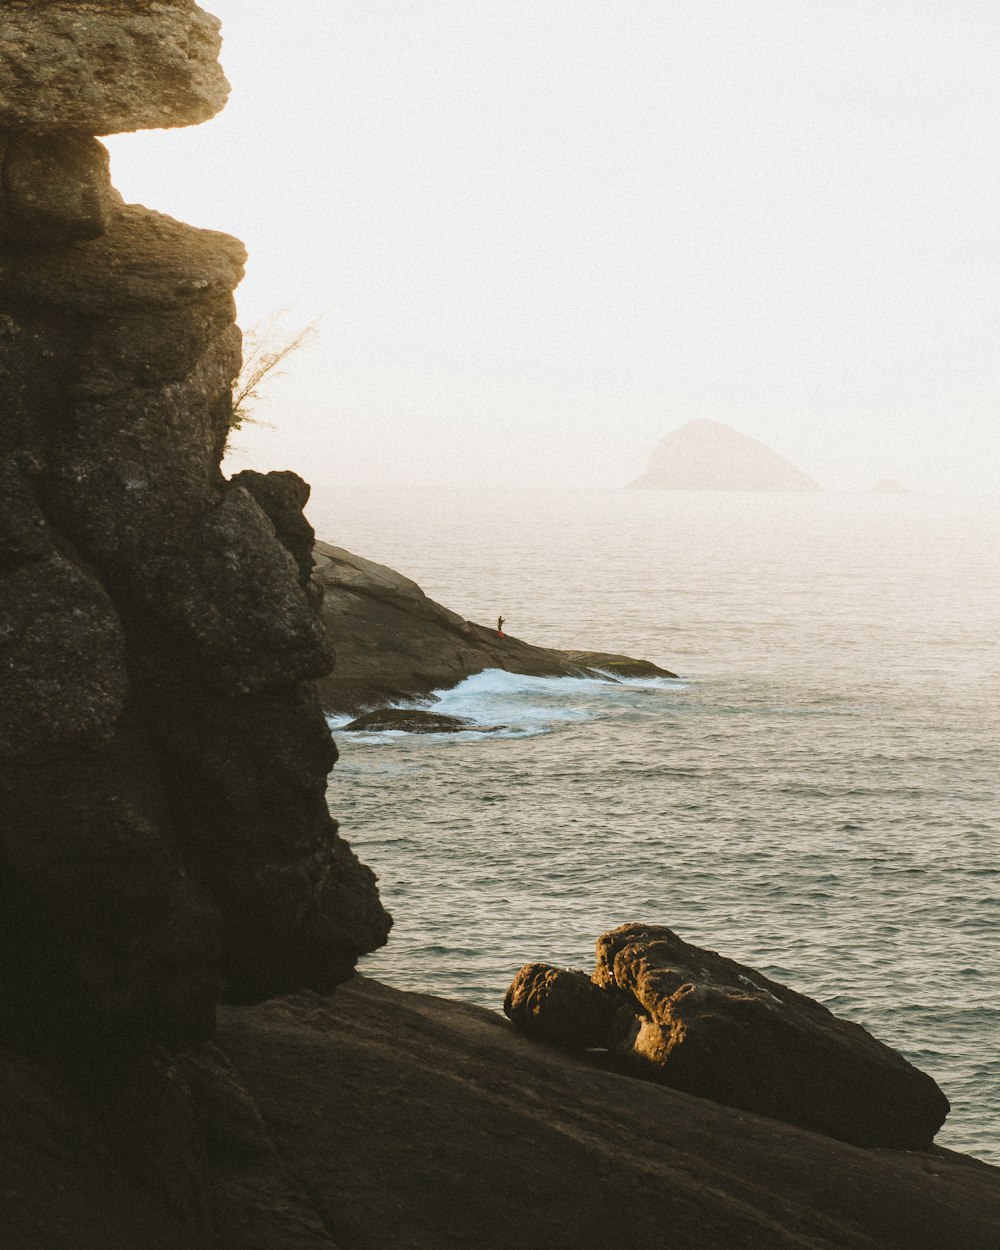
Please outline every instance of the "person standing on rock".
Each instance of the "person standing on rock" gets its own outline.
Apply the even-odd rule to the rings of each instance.
[[[497,636],[502,639],[506,636],[503,631],[503,626],[505,622],[505,619],[502,615],[497,618]]]

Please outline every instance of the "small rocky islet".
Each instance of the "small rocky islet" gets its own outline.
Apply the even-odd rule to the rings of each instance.
[[[309,488],[293,474],[220,473],[240,349],[232,297],[245,257],[239,242],[120,202],[97,135],[202,122],[225,103],[217,23],[190,0],[7,0],[0,43],[0,760],[0,989],[0,1241],[7,1250],[352,1250],[370,1247],[753,1247],[763,1250],[995,1250],[1000,1219],[1000,1171],[930,1144],[945,1103],[931,1081],[760,974],[685,946],[669,930],[635,925],[601,939],[597,977],[525,972],[509,1004],[541,1044],[491,1011],[388,988],[352,974],[359,956],[385,942],[390,926],[371,871],[354,857],[326,808],[326,779],[336,756],[323,708],[377,706],[415,678],[390,641],[398,614],[454,637],[454,650],[416,665],[418,686],[448,684],[499,641],[411,592],[363,590],[373,573],[318,547],[302,514]],[[351,668],[352,628],[378,655]],[[615,661],[568,653],[560,662],[585,670]],[[344,658],[332,685],[330,631]],[[867,1101],[877,1139],[857,1130]],[[844,1088],[840,1118],[822,1101]]]
[[[815,481],[774,450],[758,440],[743,434],[726,424],[712,419],[695,419],[668,433],[653,450],[644,473],[629,484],[629,489],[685,491],[816,492],[821,488]]]

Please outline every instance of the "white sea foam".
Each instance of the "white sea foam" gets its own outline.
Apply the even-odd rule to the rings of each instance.
[[[594,678],[526,676],[499,669],[488,669],[472,676],[452,688],[433,691],[433,703],[416,704],[441,714],[467,720],[470,724],[468,730],[427,736],[465,741],[480,739],[488,736],[523,737],[549,732],[564,725],[596,719],[629,702],[638,693],[676,690],[684,686],[679,680],[658,678],[622,679],[611,674]],[[363,745],[388,743],[412,736],[399,729],[353,734],[352,741]],[[348,714],[327,717],[332,729],[341,729],[352,720]],[[397,701],[392,707],[401,708],[415,705]]]

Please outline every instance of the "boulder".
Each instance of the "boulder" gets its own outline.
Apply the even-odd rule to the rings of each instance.
[[[133,330],[135,344],[120,344],[154,363],[174,364],[169,376],[182,379],[197,362],[207,338],[231,323],[234,310],[233,292],[243,276],[247,253],[242,243],[226,234],[187,226],[163,214],[135,205],[118,205],[100,236],[65,248],[59,247],[0,257],[0,281],[11,297],[30,295],[39,306],[66,314],[77,314],[119,325],[124,318],[139,319]],[[190,310],[216,314],[189,333],[187,353],[175,364],[176,350],[173,343],[161,344],[145,332],[144,314],[181,314]],[[107,366],[116,373],[123,359],[112,354]]]
[[[597,984],[582,971],[554,967],[533,962],[520,970],[507,992],[503,1006],[504,1013],[518,1028],[532,1038],[570,1049],[608,1048],[622,1041],[631,1029],[635,1016],[633,1000],[627,995]]]
[[[600,990],[630,995],[635,1026],[624,1040],[612,1043],[614,1059],[634,1074],[704,1098],[817,1131],[860,1146],[918,1150],[928,1148],[949,1111],[948,1101],[933,1080],[855,1023],[839,1019],[819,1003],[717,953],[689,945],[666,927],[630,924],[605,934],[597,942],[597,966],[592,980]],[[508,996],[510,1018],[544,1041],[552,1032],[563,1046],[571,1043],[571,1016],[549,986],[560,984],[555,970],[531,964],[520,972]],[[593,1032],[580,1026],[577,1047],[596,1045]]]
[[[276,471],[265,474],[250,470],[245,470],[230,478],[230,485],[242,487],[251,495],[272,523],[278,540],[292,556],[299,570],[299,581],[304,586],[309,586],[312,577],[315,533],[303,512],[310,496],[310,486],[300,477],[291,471]]]
[[[3,37],[0,41],[0,127],[21,128],[35,132],[72,131],[93,135],[192,125],[210,119],[225,105],[229,89],[217,59],[221,47],[220,22],[189,0],[4,0]]]

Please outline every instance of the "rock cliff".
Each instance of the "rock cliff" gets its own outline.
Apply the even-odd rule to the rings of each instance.
[[[210,1035],[217,1001],[252,1001],[298,987],[330,988],[350,974],[357,956],[383,943],[389,926],[371,875],[338,837],[323,797],[335,751],[310,682],[328,671],[333,659],[295,543],[295,524],[276,525],[277,499],[300,518],[306,487],[285,477],[226,482],[218,468],[229,425],[231,383],[241,364],[233,297],[246,257],[239,241],[124,204],[111,186],[107,153],[95,136],[109,131],[196,123],[218,110],[226,99],[217,21],[188,1],[15,3],[4,4],[0,62],[0,644],[0,798],[0,878],[8,912],[23,919],[1,957],[6,1032],[74,1050],[140,1052],[157,1043],[193,1042]]]

